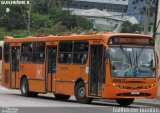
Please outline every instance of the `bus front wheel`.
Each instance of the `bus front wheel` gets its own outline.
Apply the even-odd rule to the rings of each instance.
[[[55,98],[59,100],[68,100],[70,97],[70,95],[66,95],[58,94],[54,94]]]
[[[91,98],[86,97],[86,92],[85,83],[81,81],[82,82],[78,82],[75,87],[75,95],[77,102],[86,104],[91,103],[93,99]]]
[[[134,101],[134,99],[132,98],[125,98],[123,99],[116,99],[117,103],[122,106],[127,106],[131,105]]]

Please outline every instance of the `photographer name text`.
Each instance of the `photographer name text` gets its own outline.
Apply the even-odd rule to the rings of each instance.
[[[30,1],[19,0],[15,0],[11,1],[13,0],[9,1],[6,1],[2,0],[1,3],[3,5],[13,5],[11,4],[15,5],[18,4],[19,5],[30,4]]]

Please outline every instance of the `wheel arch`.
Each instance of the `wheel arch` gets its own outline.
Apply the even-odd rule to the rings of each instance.
[[[20,81],[20,87],[23,79],[23,78],[27,78],[28,79],[26,75],[22,75]]]
[[[74,90],[75,88],[77,84],[77,83],[82,82],[85,84],[85,81],[81,78],[79,78],[75,81]]]

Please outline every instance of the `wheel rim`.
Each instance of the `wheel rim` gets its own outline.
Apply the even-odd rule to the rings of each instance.
[[[27,85],[25,81],[22,85],[22,91],[24,95],[26,92]]]
[[[86,93],[85,95],[86,91],[84,87],[82,87],[78,90],[78,94],[80,98],[84,98],[86,95]]]

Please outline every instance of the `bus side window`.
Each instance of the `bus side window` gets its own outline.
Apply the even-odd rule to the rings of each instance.
[[[33,44],[31,43],[22,43],[21,56],[21,62],[25,63],[30,62],[32,62],[32,58],[33,56],[32,52],[33,48]]]
[[[10,47],[9,43],[5,43],[7,44],[4,44],[4,60],[7,64],[9,62],[10,56]]]
[[[86,41],[75,41],[74,44],[73,60],[73,63],[76,64],[85,64],[87,62],[88,52],[89,43]]]
[[[43,42],[36,42],[34,43],[33,56],[33,62],[36,63],[43,63],[44,62],[45,54],[45,43]]]
[[[58,62],[61,63],[67,63],[67,64],[72,62],[72,48],[73,44],[72,41],[62,41],[64,42],[60,42],[59,45],[59,49]]]

